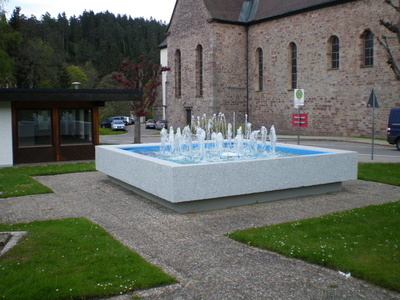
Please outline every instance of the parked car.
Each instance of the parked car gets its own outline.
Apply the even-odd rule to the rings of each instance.
[[[166,120],[158,120],[156,123],[155,128],[159,129],[160,131],[163,128],[168,128],[168,125]]]
[[[390,144],[395,144],[397,148],[400,152],[400,108],[393,108],[390,110],[389,117],[387,131],[387,140]]]
[[[130,125],[134,124],[134,118],[125,116],[126,117],[123,117],[125,124],[126,125]]]
[[[111,117],[100,123],[100,126],[103,128],[111,128],[111,124],[113,120],[123,120],[123,117],[116,116],[118,117]]]
[[[148,119],[145,123],[145,127],[146,129],[151,128],[155,128],[156,124],[156,121],[153,119]]]
[[[122,120],[116,119],[111,122],[111,128],[113,131],[118,130],[124,130],[124,131],[126,130],[124,121]]]

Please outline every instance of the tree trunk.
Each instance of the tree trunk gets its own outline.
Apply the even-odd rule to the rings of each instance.
[[[138,144],[142,143],[141,142],[141,131],[140,117],[136,117],[135,123],[134,126],[134,139],[133,143]]]

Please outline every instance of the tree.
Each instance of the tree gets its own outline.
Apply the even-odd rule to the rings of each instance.
[[[381,38],[377,38],[380,45],[383,46],[387,53],[388,57],[387,63],[393,71],[398,81],[399,79],[400,81],[400,64],[399,57],[397,57],[397,60],[392,52],[390,47],[388,43],[388,38],[384,34]],[[399,46],[400,44],[400,27],[399,23],[395,24],[392,22],[385,21],[384,19],[380,19],[380,25],[384,26],[387,29],[391,32],[396,34],[398,42]],[[384,0],[384,1],[399,13],[400,13],[400,7],[393,4],[392,0]],[[398,52],[397,50],[397,54],[398,56]]]
[[[14,60],[12,56],[15,52],[22,40],[21,34],[13,30],[11,26],[7,24],[6,19],[4,15],[0,15],[0,87],[11,87],[14,76],[13,77]]]
[[[57,78],[55,66],[52,63],[52,58],[54,51],[51,47],[39,39],[31,39],[23,43],[16,57],[16,76],[19,87],[26,88],[40,88],[53,86],[53,80]]]
[[[91,61],[87,61],[82,68],[83,72],[86,74],[87,80],[85,87],[89,89],[91,89],[95,88],[99,80],[98,79],[98,73],[95,67]]]
[[[125,89],[138,90],[142,91],[142,101],[131,101],[131,106],[137,119],[146,115],[147,111],[152,108],[158,95],[157,89],[161,84],[161,72],[169,70],[169,69],[146,59],[144,56],[138,56],[138,63],[133,63],[128,60],[124,60],[121,64],[119,73],[115,73],[111,76]],[[137,121],[134,128],[134,143],[140,143],[140,125]]]
[[[1,19],[2,5],[8,0],[0,0],[0,20],[5,24],[0,24],[0,50],[5,51],[0,54],[0,73],[9,73],[10,66],[13,65],[10,76],[15,79],[19,87],[54,87],[59,88],[67,86],[68,78],[65,69],[68,65],[78,66],[87,76],[86,88],[96,87],[102,78],[118,69],[121,62],[125,59],[130,60],[142,55],[155,62],[159,61],[157,46],[165,37],[166,25],[152,20],[146,20],[142,18],[133,19],[125,15],[116,16],[107,11],[96,14],[92,11],[85,11],[79,16],[73,16],[68,19],[65,13],[59,14],[54,18],[47,12],[39,19],[34,16],[26,17],[20,7],[16,7],[7,23],[5,16]],[[19,36],[20,41],[17,46],[16,39]]]
[[[79,82],[81,83],[81,87],[84,88],[86,87],[86,83],[88,80],[87,76],[83,70],[78,66],[77,66],[72,65],[67,67],[68,75],[69,73],[69,78],[74,82]]]
[[[61,64],[58,68],[57,77],[57,81],[56,88],[65,89],[70,88],[73,81],[71,79],[66,64]]]

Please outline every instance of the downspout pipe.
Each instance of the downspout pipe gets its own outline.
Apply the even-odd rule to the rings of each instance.
[[[248,117],[248,122],[249,120],[249,26],[247,25],[245,25],[246,37],[246,84],[246,113]]]
[[[249,69],[249,55],[250,57],[249,50],[249,22],[251,22],[254,18],[258,8],[259,0],[248,0],[243,2],[242,9],[239,17],[239,21],[245,23],[246,41],[246,86],[246,113],[248,117],[248,121],[249,119],[249,78],[250,74]]]

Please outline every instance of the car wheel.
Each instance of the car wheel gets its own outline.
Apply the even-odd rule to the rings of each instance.
[[[396,142],[396,146],[399,151],[400,151],[400,138],[398,138]]]

